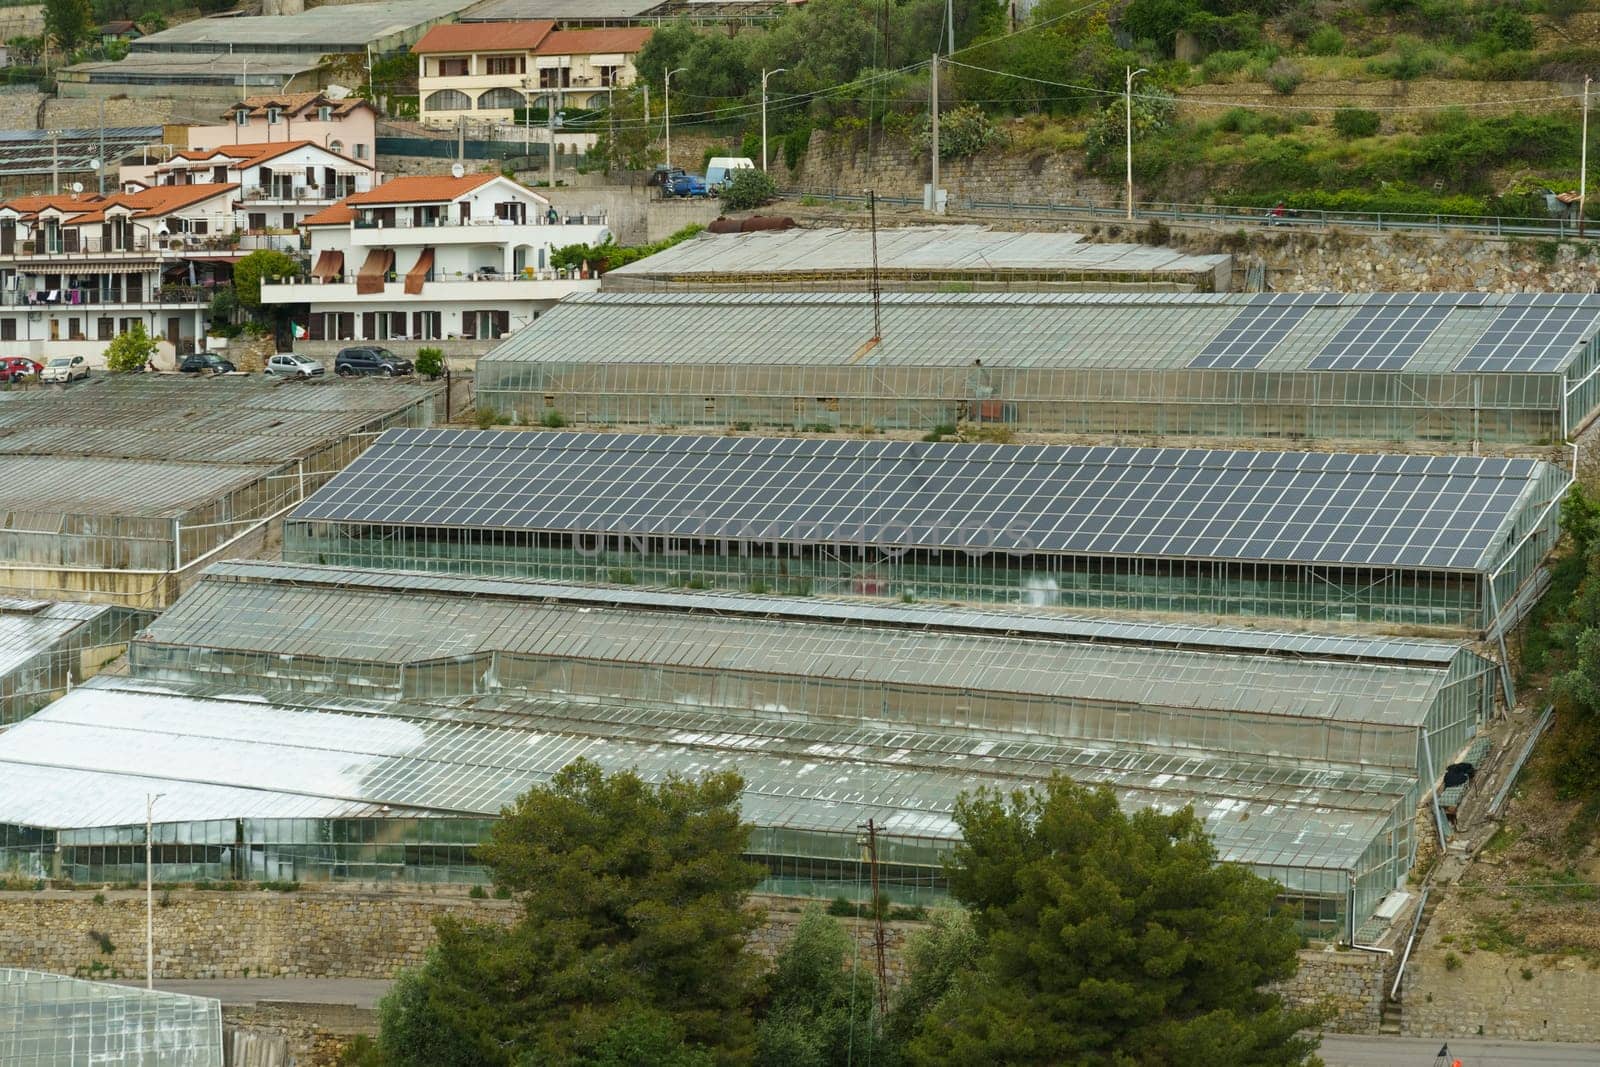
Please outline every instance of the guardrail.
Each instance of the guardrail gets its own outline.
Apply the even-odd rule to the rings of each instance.
[[[1398,966],[1396,975],[1389,994],[1389,1000],[1397,1000],[1408,961],[1413,949],[1430,890],[1426,886],[1422,891],[1403,953]]]
[[[1520,752],[1495,795],[1488,810],[1491,817],[1497,815],[1510,793],[1526,762],[1530,757],[1536,743],[1554,720],[1554,709],[1552,705],[1547,707],[1533,728]]]
[[[1293,208],[1280,217],[1265,207],[1148,202],[1135,205],[1134,223],[1183,222],[1222,226],[1254,226],[1319,232],[1334,228],[1369,230],[1375,232],[1460,232],[1499,237],[1539,237],[1558,240],[1600,240],[1600,222],[1589,226],[1581,234],[1576,220],[1557,218],[1531,218],[1376,212],[1368,213]],[[1124,204],[1077,200],[1049,203],[983,200],[951,197],[946,208],[976,214],[993,214],[1016,218],[1079,218],[1127,223]],[[789,190],[783,194],[790,198],[807,197],[831,202],[866,203],[868,195],[833,191]],[[921,206],[921,197],[878,195],[877,203],[890,206]]]

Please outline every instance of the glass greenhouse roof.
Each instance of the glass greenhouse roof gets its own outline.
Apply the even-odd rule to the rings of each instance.
[[[35,601],[0,598],[0,677],[25,664],[37,655],[54,647],[66,636],[112,609],[108,607],[85,604]]]
[[[292,568],[254,568],[255,573],[276,573],[282,582],[243,581],[227,570],[212,572],[142,633],[135,646],[164,645],[393,664],[419,663],[492,651],[540,657],[834,680],[853,686],[888,685],[1102,701],[1151,707],[1183,707],[1393,725],[1422,724],[1447,677],[1448,661],[1424,667],[1362,661],[1270,657],[1266,655],[1132,646],[1081,640],[938,629],[926,612],[918,629],[785,617],[688,614],[591,602],[454,596],[417,590],[300,585]]]
[[[222,1067],[224,1060],[220,1000],[161,991],[153,991],[16,968],[0,967],[0,1063],[10,1067],[79,1067],[90,1064],[114,1064],[118,1067]]]
[[[1102,271],[1188,276],[1212,274],[1232,259],[1227,255],[1191,255],[1163,247],[1085,241],[1081,234],[1066,232],[1007,232],[974,225],[881,227],[876,234],[878,270],[890,276],[902,271],[996,275],[1017,271],[1033,275],[1061,272]],[[741,276],[756,279],[816,278],[819,273],[870,271],[874,262],[871,235],[862,228],[797,228],[789,230],[731,234],[706,234],[606,273],[606,286],[646,279],[727,282]]]
[[[1255,864],[1350,869],[1389,821],[1410,785],[1402,778],[1269,769],[1255,764],[1228,780],[1227,765],[1201,755],[1116,754],[1035,744],[1028,752],[1001,752],[994,741],[855,730],[853,744],[764,730],[765,724],[725,719],[699,709],[671,709],[699,728],[616,721],[599,730],[571,718],[605,709],[569,705],[564,718],[533,703],[504,704],[485,713],[463,708],[319,709],[237,698],[205,697],[100,677],[0,736],[0,774],[24,787],[0,794],[0,824],[62,829],[142,823],[148,792],[164,792],[157,818],[164,823],[243,818],[331,818],[352,816],[495,815],[516,796],[578,757],[593,759],[609,771],[635,767],[648,780],[737,769],[746,779],[743,815],[756,826],[851,834],[870,815],[891,835],[951,840],[957,831],[949,816],[959,794],[984,786],[1011,790],[1033,784],[1055,767],[1116,787],[1124,805],[1172,810],[1191,803],[1216,839],[1222,858]]]
[[[744,541],[776,545],[848,544],[990,553],[1230,560],[1470,571],[1493,571],[1515,519],[1535,492],[1543,463],[1525,459],[1066,446],[411,429],[391,431],[297,509],[289,520]]]
[[[1149,293],[885,293],[881,299],[881,339],[873,344],[873,298],[866,292],[748,293],[600,293],[576,294],[501,344],[481,361],[488,371],[501,363],[967,366],[978,356],[988,371],[1029,368],[1091,368],[1156,370],[1333,371],[1542,374],[1562,372],[1600,332],[1600,294],[1374,293],[1155,294]]]
[[[219,580],[278,583],[297,588],[373,589],[430,597],[483,598],[564,602],[584,606],[612,606],[690,614],[738,615],[798,621],[811,620],[1070,639],[1109,644],[1265,653],[1285,656],[1442,665],[1449,665],[1463,649],[1455,642],[1402,637],[1287,632],[1226,626],[1128,620],[918,603],[892,604],[821,597],[802,598],[699,590],[662,590],[605,585],[580,585],[528,578],[419,573],[247,560],[217,562],[207,569],[200,588]],[[170,611],[164,618],[170,622],[185,616]]]

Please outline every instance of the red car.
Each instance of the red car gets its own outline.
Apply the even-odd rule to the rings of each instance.
[[[36,378],[42,369],[42,364],[25,357],[0,357],[0,383],[11,383]]]

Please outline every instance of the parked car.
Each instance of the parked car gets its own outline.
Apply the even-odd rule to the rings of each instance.
[[[411,361],[401,358],[385,348],[374,346],[354,346],[341,349],[335,357],[335,373],[344,377],[375,375],[386,377],[413,374],[414,367]]]
[[[52,358],[39,373],[39,381],[49,383],[67,383],[75,379],[87,379],[91,373],[85,357],[81,356]]]
[[[26,357],[0,357],[0,383],[10,383],[28,380],[37,377],[43,368],[42,364]]]
[[[271,357],[266,364],[266,375],[273,377],[295,379],[306,379],[325,375],[325,368],[321,363],[310,358],[292,353],[280,353]]]
[[[707,165],[705,179],[709,188],[720,191],[738,170],[755,169],[754,161],[746,157],[712,157]]]
[[[237,368],[232,362],[210,353],[198,353],[186,357],[179,366],[179,372],[184,373],[207,373],[218,374],[235,372]]]
[[[647,186],[663,188],[663,195],[671,195],[671,187],[673,179],[686,173],[680,167],[669,167],[663,164],[657,164],[647,180]]]
[[[668,191],[671,195],[681,197],[705,197],[710,195],[706,180],[703,176],[682,173],[673,175]]]

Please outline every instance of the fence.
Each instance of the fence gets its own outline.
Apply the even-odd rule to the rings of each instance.
[[[1259,226],[1320,232],[1332,228],[1363,229],[1378,232],[1464,232],[1493,237],[1539,237],[1557,240],[1600,239],[1600,223],[1581,229],[1576,219],[1331,211],[1301,208],[1277,217],[1268,208],[1237,205],[1203,205],[1157,202],[1136,203],[1133,222],[1146,223],[1153,221],[1195,223],[1222,227]],[[1127,209],[1123,203],[1077,199],[1054,203],[1039,203],[950,198],[949,210],[1023,218],[1075,218],[1127,222]],[[808,197],[833,202],[866,203],[867,195],[833,191],[793,190],[784,192],[790,198]],[[923,202],[919,196],[877,196],[878,204],[916,207]]]
[[[514,141],[502,140],[467,139],[461,143],[455,137],[439,138],[380,136],[375,139],[377,155],[414,156],[447,159],[463,158],[517,161],[522,168],[548,165],[548,145],[537,142],[526,143],[520,138]]]

